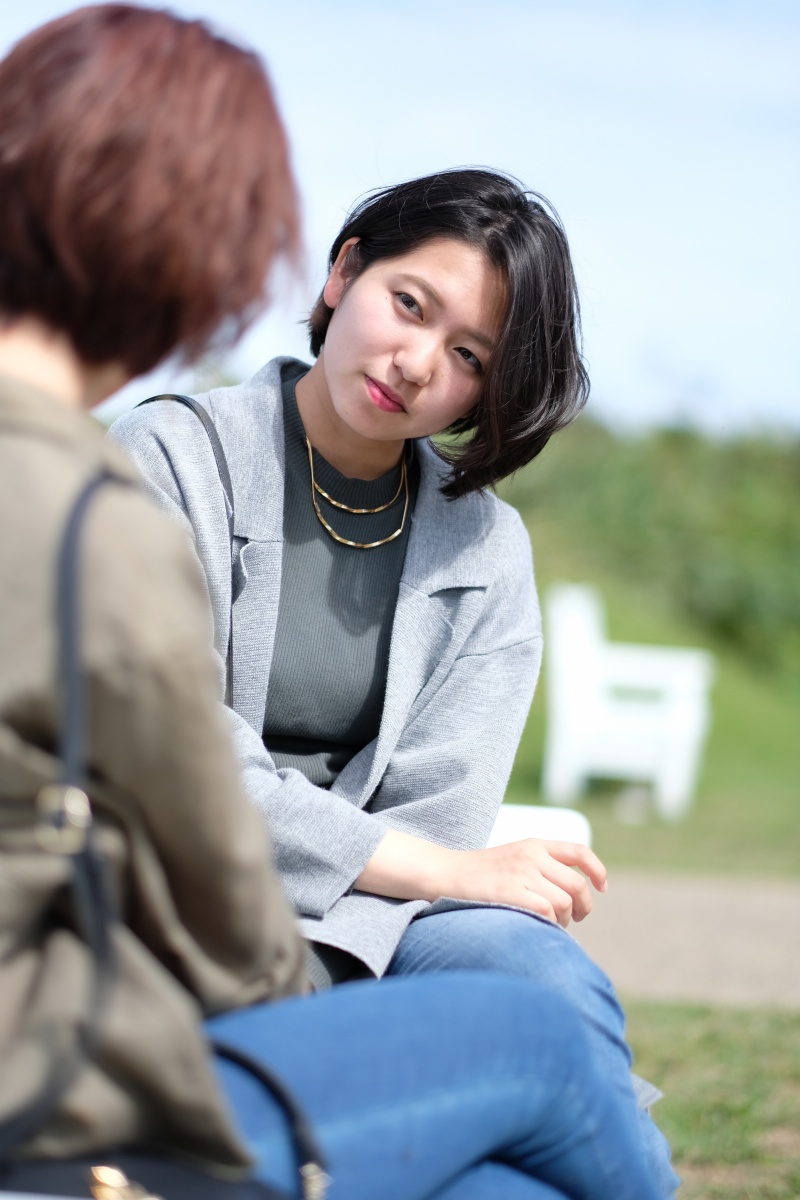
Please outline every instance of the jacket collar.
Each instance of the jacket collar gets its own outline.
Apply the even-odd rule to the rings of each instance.
[[[207,405],[217,425],[228,457],[234,492],[236,534],[249,540],[282,542],[283,532],[283,504],[285,469],[283,414],[280,373],[283,365],[298,360],[282,357],[271,360],[248,382],[236,388],[222,389],[199,399]],[[455,501],[446,500],[439,490],[447,469],[425,439],[417,443],[420,467],[420,480],[402,578],[404,584],[428,595],[447,588],[486,587],[497,572],[490,554],[490,532],[495,516],[496,499],[491,495],[473,494]]]

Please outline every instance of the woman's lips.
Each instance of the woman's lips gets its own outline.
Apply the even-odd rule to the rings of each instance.
[[[397,394],[390,389],[378,383],[370,377],[366,376],[366,386],[371,402],[384,411],[394,413],[406,411],[405,407]]]

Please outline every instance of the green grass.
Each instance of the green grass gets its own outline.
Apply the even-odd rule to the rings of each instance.
[[[666,1093],[653,1112],[671,1144],[676,1168],[684,1181],[679,1200],[797,1200],[800,1195],[800,1014],[765,1010],[750,1012],[636,1002],[628,1004],[629,1036],[636,1057],[635,1070],[655,1081]]]
[[[717,676],[712,695],[713,720],[695,803],[685,820],[670,825],[651,815],[641,827],[622,826],[612,814],[616,789],[608,787],[592,791],[581,805],[592,823],[597,851],[610,867],[800,877],[800,693],[793,683],[759,667],[722,641],[716,643],[673,606],[666,595],[644,581],[630,582],[608,572],[601,553],[578,549],[557,522],[532,515],[527,504],[520,504],[531,534],[540,593],[557,580],[591,582],[600,587],[606,603],[610,636],[619,640],[702,646],[713,650],[717,660]],[[539,802],[546,684],[541,681],[509,784],[508,798],[516,802]],[[512,503],[517,499],[513,483],[504,493]]]

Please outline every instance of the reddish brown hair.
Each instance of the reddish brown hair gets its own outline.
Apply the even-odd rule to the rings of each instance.
[[[19,42],[0,64],[0,312],[6,319],[31,314],[68,335],[80,357],[89,365],[118,361],[138,375],[177,350],[191,359],[203,350],[221,325],[231,337],[238,335],[265,303],[265,276],[276,255],[297,255],[298,233],[296,199],[285,138],[264,70],[256,56],[211,33],[203,23],[125,4],[106,4],[79,9],[38,29]]]

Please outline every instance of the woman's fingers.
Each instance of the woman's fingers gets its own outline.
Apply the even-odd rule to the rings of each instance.
[[[537,880],[532,882],[528,891],[529,901],[525,906],[540,915],[546,916],[565,928],[569,925],[574,913],[574,902],[571,893],[542,876]]]
[[[570,900],[572,920],[579,921],[585,918],[591,910],[593,901],[591,891],[587,882],[583,875],[551,856],[547,861],[541,864],[539,869],[544,878],[568,896]],[[564,923],[559,917],[559,923]]]
[[[572,868],[577,867],[584,872],[598,890],[606,890],[606,870],[599,858],[587,847],[576,843],[560,842],[548,842],[538,839],[527,839],[483,852],[500,857],[496,864],[503,872],[508,890],[517,893],[522,889],[525,899],[511,899],[510,903],[515,903],[539,912],[541,908],[531,905],[531,896],[542,896],[553,910],[554,919],[565,927],[571,919],[579,921],[585,918],[592,909],[592,895],[585,876]]]
[[[552,857],[561,863],[571,867],[577,867],[587,876],[597,890],[601,892],[605,891],[607,886],[607,872],[605,866],[595,853],[587,846],[579,843],[556,841],[545,841],[541,843]]]
[[[554,923],[558,923],[566,926],[564,921],[559,919],[558,915],[552,904],[544,895],[534,892],[528,892],[525,897],[513,902],[518,908],[524,908],[533,913],[549,920]]]
[[[565,926],[570,922],[574,910],[579,919],[585,915],[591,905],[587,884],[583,877],[551,856],[542,841],[534,840],[515,843],[479,853],[484,867],[484,886],[494,883],[493,894],[483,897],[525,908]]]

